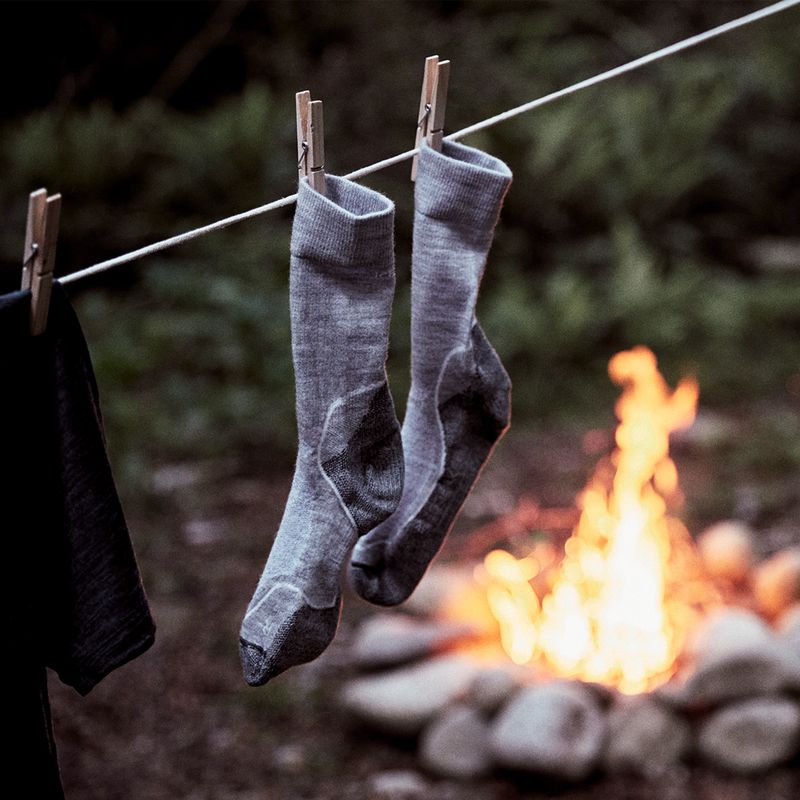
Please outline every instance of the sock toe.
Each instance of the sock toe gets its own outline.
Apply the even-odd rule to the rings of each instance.
[[[268,620],[267,624],[254,623],[246,618],[240,638],[240,654],[244,677],[249,685],[260,686],[289,668],[315,659],[328,647],[336,632],[341,611],[341,599],[337,596],[333,606],[322,608],[312,607],[301,590],[287,584],[279,584],[273,588],[259,606],[260,618]]]
[[[391,570],[387,569],[382,562],[374,566],[363,563],[351,561],[348,567],[348,579],[351,586],[357,594],[365,600],[375,605],[389,607],[398,605],[408,599],[414,587],[410,590],[396,582]]]
[[[268,659],[265,652],[259,646],[240,638],[240,657],[245,681],[251,686],[260,686],[267,682],[271,676],[269,670]]]

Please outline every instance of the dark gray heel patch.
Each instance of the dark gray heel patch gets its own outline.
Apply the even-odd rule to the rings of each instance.
[[[445,509],[440,519],[447,520],[450,526],[495,444],[508,427],[510,418],[510,381],[496,353],[489,343],[479,325],[475,324],[472,329],[473,357],[469,376],[461,376],[461,390],[440,403],[439,414],[445,438],[445,467],[427,505],[441,506]]]
[[[353,519],[360,537],[389,516],[397,508],[403,489],[404,466],[400,428],[388,386],[384,382],[370,394],[366,393],[343,403],[333,412],[328,428],[353,431],[346,442],[335,445],[340,439],[332,429],[330,437],[326,436],[328,443],[334,445],[334,453],[323,443],[321,450],[321,468],[334,485]]]
[[[510,424],[510,403],[511,381],[496,352],[492,347],[478,323],[473,326],[471,334],[475,367],[475,377],[469,388],[482,399],[475,404],[483,406],[481,412],[489,418],[487,434],[495,441],[503,434]]]
[[[440,548],[447,534],[452,527],[465,500],[497,442],[508,428],[510,419],[510,380],[496,353],[476,323],[472,331],[473,352],[460,364],[453,363],[453,374],[443,376],[442,386],[459,385],[459,390],[442,401],[438,409],[445,439],[445,465],[441,475],[424,505],[403,532],[403,542],[413,542],[415,546],[405,548],[403,554],[405,574],[413,579],[409,585],[408,594],[413,589]]]

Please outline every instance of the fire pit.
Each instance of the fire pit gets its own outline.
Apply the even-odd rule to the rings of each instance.
[[[608,371],[624,390],[617,404],[616,450],[601,461],[578,501],[579,511],[542,509],[528,499],[472,536],[486,556],[471,563],[433,568],[401,612],[374,616],[360,628],[352,649],[353,663],[366,674],[351,679],[343,689],[342,704],[357,719],[393,736],[418,737],[420,760],[434,774],[467,779],[483,776],[496,769],[530,772],[578,782],[600,769],[657,775],[691,759],[736,773],[755,773],[795,759],[800,753],[800,548],[788,548],[756,564],[752,531],[743,523],[725,520],[702,533],[695,542],[674,514],[682,502],[676,466],[669,456],[669,435],[693,422],[699,393],[695,381],[683,379],[672,392],[658,371],[654,354],[641,347],[614,356]]]

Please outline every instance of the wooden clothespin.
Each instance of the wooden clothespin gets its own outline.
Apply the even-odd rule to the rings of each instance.
[[[31,289],[30,331],[32,335],[37,336],[43,333],[46,328],[52,287],[56,248],[60,216],[61,194],[48,196],[46,189],[40,189],[30,194],[26,230],[25,248],[23,258],[22,289]]]
[[[324,168],[324,140],[323,107],[322,101],[311,101],[310,91],[304,91],[296,94],[297,141],[298,149],[298,168],[300,177],[308,177],[311,187],[322,194],[326,194],[326,184]]]
[[[415,147],[419,147],[424,137],[430,147],[441,152],[449,79],[450,61],[439,61],[438,54],[425,59],[425,64],[415,143]],[[416,179],[418,158],[415,156],[412,162],[411,181]]]

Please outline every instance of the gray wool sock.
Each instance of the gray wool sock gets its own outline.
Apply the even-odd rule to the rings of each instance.
[[[402,493],[403,461],[400,431],[385,373],[390,315],[395,282],[393,247],[394,206],[388,199],[371,190],[334,176],[327,176],[327,197],[301,182],[291,242],[290,307],[299,445],[293,482],[278,533],[241,627],[240,652],[246,682],[258,686],[290,667],[316,658],[332,640],[338,623],[341,604],[339,573],[357,537],[370,530],[394,511]]]
[[[401,502],[393,515],[357,542],[348,571],[351,585],[365,600],[381,605],[397,605],[410,595],[441,546],[482,467],[510,422],[510,380],[475,318],[475,306],[480,282],[501,206],[512,176],[504,162],[474,149],[445,140],[441,154],[425,146],[420,156],[416,183],[412,276],[412,383],[402,434],[405,463],[405,483]]]

